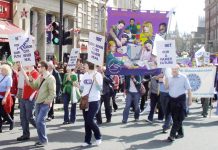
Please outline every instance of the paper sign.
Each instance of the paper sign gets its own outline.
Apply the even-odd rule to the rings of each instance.
[[[67,69],[75,69],[76,65],[77,59],[78,58],[80,49],[79,48],[75,48],[73,49],[72,49],[69,59],[67,67]]]
[[[102,66],[103,64],[104,54],[105,38],[104,36],[91,32],[90,32],[89,36],[88,53],[88,61],[96,65]]]
[[[175,41],[173,40],[167,40],[163,41],[156,41],[157,47],[157,66],[160,68],[171,68],[176,66],[176,52]]]
[[[9,43],[12,57],[15,62],[20,61],[22,61],[22,55],[21,51],[18,50],[20,38],[24,35],[20,33],[18,34],[14,34],[8,35]]]

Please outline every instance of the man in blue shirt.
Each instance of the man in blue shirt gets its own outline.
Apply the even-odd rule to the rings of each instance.
[[[175,138],[183,138],[184,136],[182,124],[184,119],[185,119],[186,107],[186,91],[188,91],[189,105],[193,104],[192,103],[192,97],[190,84],[187,77],[179,72],[179,67],[178,65],[174,68],[172,68],[172,76],[170,77],[166,77],[165,80],[165,85],[167,90],[168,88],[169,92],[169,97],[170,103],[169,101],[170,112],[172,116],[173,121],[173,125],[171,129],[170,135],[167,140],[170,142],[174,141]]]

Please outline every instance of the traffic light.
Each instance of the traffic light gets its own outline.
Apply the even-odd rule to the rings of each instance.
[[[73,41],[72,42],[72,38],[70,34],[70,31],[66,31],[66,33],[64,30],[63,35],[63,45],[72,45]]]
[[[59,45],[59,40],[60,42],[59,37],[59,23],[57,22],[53,22],[52,25],[53,28],[52,33],[53,37],[52,40],[53,44],[58,45]]]

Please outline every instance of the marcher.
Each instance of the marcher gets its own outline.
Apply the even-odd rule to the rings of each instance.
[[[14,126],[14,123],[9,113],[11,112],[6,112],[5,108],[4,110],[4,105],[7,105],[6,102],[7,99],[9,94],[10,94],[10,90],[12,86],[12,71],[9,65],[5,64],[4,64],[0,66],[1,70],[0,75],[0,133],[2,133],[2,117],[4,116],[6,120],[7,121],[8,121],[10,125],[9,130],[12,130]],[[11,107],[10,105],[9,107]]]
[[[48,143],[48,140],[46,132],[46,127],[45,120],[48,113],[50,107],[56,95],[56,82],[54,76],[49,73],[48,70],[48,66],[47,62],[43,61],[41,61],[37,67],[39,72],[41,76],[36,80],[34,80],[30,75],[29,78],[21,66],[21,68],[26,80],[32,88],[37,89],[38,89],[38,92],[36,96],[36,106],[35,110],[36,124],[39,141],[35,143],[35,146],[39,146],[42,147]]]
[[[37,91],[29,86],[27,82],[25,81],[24,81],[24,77],[23,80],[18,80],[20,81],[18,82],[24,82],[23,86],[22,89],[22,96],[19,100],[20,110],[20,117],[21,125],[23,132],[22,136],[18,137],[17,140],[18,141],[23,141],[28,140],[30,139],[30,135],[29,124],[30,122],[36,129],[36,123],[33,116],[35,108],[35,96]],[[27,75],[32,77],[35,81],[39,76],[39,72],[34,69],[34,66],[26,66],[25,69],[25,71]]]
[[[56,96],[52,103],[52,105],[48,113],[48,116],[47,121],[49,121],[53,119],[54,119],[54,101],[57,103],[61,103],[59,102],[58,102],[61,91],[62,81],[60,74],[55,68],[54,64],[51,62],[49,62],[48,65],[48,71],[54,76],[56,83]]]
[[[76,105],[80,97],[80,93],[78,87],[78,79],[77,74],[72,70],[71,72],[71,69],[68,69],[66,74],[64,75],[63,84],[63,96],[64,114],[64,120],[63,124],[68,124],[73,123],[71,124],[75,123],[76,119]],[[71,102],[70,117],[69,116],[69,107],[68,107],[70,102]]]
[[[192,96],[190,84],[188,78],[184,75],[179,72],[179,65],[178,65],[174,68],[172,68],[172,76],[168,77],[165,78],[165,85],[167,90],[168,88],[169,92],[170,108],[170,112],[172,116],[173,121],[173,125],[171,129],[170,135],[167,140],[170,142],[174,141],[176,137],[177,138],[182,138],[184,137],[183,124],[183,120],[185,119],[186,107],[186,91],[188,91],[189,105],[193,104],[192,103]]]
[[[100,130],[98,126],[94,120],[94,118],[96,115],[99,109],[100,104],[99,100],[100,101],[101,92],[103,84],[103,78],[101,74],[95,70],[94,66],[95,65],[89,62],[88,62],[84,64],[84,65],[86,72],[82,78],[80,83],[80,87],[82,91],[81,97],[82,96],[84,96],[88,94],[89,93],[88,101],[89,103],[89,108],[85,110],[81,110],[83,111],[83,116],[85,123],[85,138],[84,142],[81,146],[85,147],[91,145],[91,142],[92,132],[94,132],[94,134],[96,141],[94,144],[96,145],[100,145],[102,141],[102,136],[100,132]],[[89,92],[90,89],[90,94]]]
[[[102,123],[101,106],[103,102],[105,107],[106,123],[110,123],[111,122],[112,114],[112,96],[115,94],[110,92],[112,91],[110,90],[113,90],[113,80],[109,77],[111,76],[105,75],[105,69],[107,68],[102,68],[101,73],[103,77],[103,88],[101,97],[100,102],[100,107],[98,112],[96,116],[96,119],[98,124],[102,124]]]
[[[136,122],[137,121],[139,120],[140,110],[139,105],[140,95],[139,90],[140,92],[141,82],[141,78],[140,76],[136,76],[130,75],[132,76],[126,76],[125,79],[126,87],[125,85],[126,91],[126,103],[123,113],[123,118],[122,123],[127,123],[128,118],[129,114],[129,112],[132,102],[134,106],[134,113],[135,111],[134,117]]]

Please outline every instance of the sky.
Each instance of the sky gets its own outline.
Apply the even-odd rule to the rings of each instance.
[[[141,0],[141,9],[144,10],[159,10],[168,11],[172,9],[173,8],[175,8],[175,15],[172,19],[172,21],[170,27],[171,30],[175,29],[175,28],[176,21],[179,29],[180,34],[181,33],[190,33],[197,30],[198,21],[198,17],[201,16],[205,16],[204,8],[205,6],[205,0]]]

